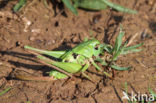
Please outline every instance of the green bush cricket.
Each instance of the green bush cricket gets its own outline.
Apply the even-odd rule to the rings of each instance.
[[[97,68],[95,69],[102,71],[102,70],[94,61],[101,63],[103,66],[107,66],[112,68],[116,70],[120,70],[121,71],[130,69],[130,67],[120,67],[115,64],[115,62],[117,59],[119,55],[134,52],[138,52],[142,50],[140,49],[135,49],[142,45],[142,43],[134,46],[126,47],[126,42],[122,47],[122,37],[124,36],[124,32],[122,30],[122,26],[120,26],[120,32],[116,40],[114,47],[108,44],[100,44],[100,42],[98,40],[94,39],[88,40],[81,43],[73,48],[74,49],[63,51],[51,51],[43,50],[35,48],[28,46],[24,46],[25,50],[26,49],[33,54],[36,55],[40,62],[49,66],[55,69],[56,70],[51,70],[49,74],[49,75],[53,77],[47,80],[49,81],[59,79],[64,79],[68,77],[69,75],[71,78],[72,74],[74,74],[80,72],[82,73],[82,75],[91,80],[89,76],[84,73],[89,67],[91,63],[92,64]],[[104,59],[106,58],[101,58],[100,55],[102,55],[107,52],[113,56],[108,60]],[[62,60],[60,61],[55,61],[44,56],[43,55],[51,56],[55,58]],[[103,72],[106,76],[111,77],[106,71]],[[25,79],[21,76],[18,76],[18,78]],[[24,80],[29,80],[32,78],[25,78],[26,79]],[[38,78],[35,79],[38,80]]]
[[[102,71],[102,70],[94,61],[92,57],[94,56],[98,56],[101,52],[100,46],[100,42],[98,40],[94,39],[91,40],[85,41],[74,47],[73,49],[65,51],[49,51],[37,49],[29,46],[24,46],[24,48],[29,50],[36,51],[34,52],[30,52],[37,56],[41,61],[47,64],[49,64],[57,67],[57,72],[56,70],[52,70],[49,74],[49,75],[54,77],[54,79],[62,79],[66,78],[68,74],[69,73],[73,74],[74,73],[82,72],[82,75],[89,79],[90,79],[90,77],[84,73],[88,68],[91,65],[89,64],[93,64],[97,69],[98,70]],[[52,60],[44,56],[39,54],[40,53],[43,54],[54,57],[58,59],[61,59],[61,62]],[[103,73],[109,76],[109,74],[105,72]],[[98,48],[95,47],[99,46]],[[37,52],[39,52],[38,53],[34,53]],[[68,73],[66,73],[67,71]],[[61,69],[58,69],[59,68]]]

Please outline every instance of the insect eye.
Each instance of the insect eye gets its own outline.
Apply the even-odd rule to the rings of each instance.
[[[93,48],[96,50],[98,50],[98,46],[97,46]]]
[[[78,54],[73,53],[72,55],[74,58],[75,60],[77,58]]]

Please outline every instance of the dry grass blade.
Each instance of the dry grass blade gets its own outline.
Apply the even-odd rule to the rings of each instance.
[[[131,37],[126,46],[129,47],[127,46],[131,45],[134,40],[138,35],[140,33],[137,33]]]

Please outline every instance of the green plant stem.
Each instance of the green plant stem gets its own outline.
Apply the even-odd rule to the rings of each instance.
[[[0,96],[1,96],[7,92],[12,88],[10,87],[8,87],[8,88],[1,92],[0,91]]]

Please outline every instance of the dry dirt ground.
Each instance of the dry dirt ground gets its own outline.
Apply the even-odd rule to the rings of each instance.
[[[68,9],[64,9],[61,3],[55,5],[50,3],[46,8],[43,3],[38,1],[34,2],[30,2],[17,14],[12,13],[12,8],[16,3],[18,1],[10,1],[4,0],[0,5],[0,92],[9,87],[11,87],[10,91],[0,97],[0,103],[26,103],[29,101],[32,103],[125,103],[128,101],[122,100],[124,85],[126,81],[128,84],[128,93],[135,92],[142,94],[148,94],[148,85],[156,92],[156,22],[156,5],[155,0],[110,0],[121,5],[137,10],[139,14],[135,15],[127,14],[108,9],[101,11],[87,11],[80,9],[78,10],[79,14],[78,16],[73,15]],[[137,34],[131,45],[134,45],[140,43],[144,43],[142,52],[121,56],[117,63],[122,66],[132,66],[131,70],[127,71],[116,71],[115,74],[114,81],[98,74],[94,67],[89,67],[88,73],[96,82],[92,82],[83,78],[79,78],[67,81],[65,80],[59,80],[51,82],[46,82],[24,81],[13,78],[12,74],[17,73],[15,72],[26,74],[24,75],[32,74],[35,76],[46,76],[46,72],[52,69],[37,62],[36,62],[30,53],[26,52],[23,48],[24,45],[29,45],[37,48],[49,50],[62,50],[71,48],[84,40],[85,37],[90,38],[94,37],[101,42],[109,43],[113,45],[116,37],[119,31],[120,24],[122,24],[125,32],[125,41],[130,36]]]

